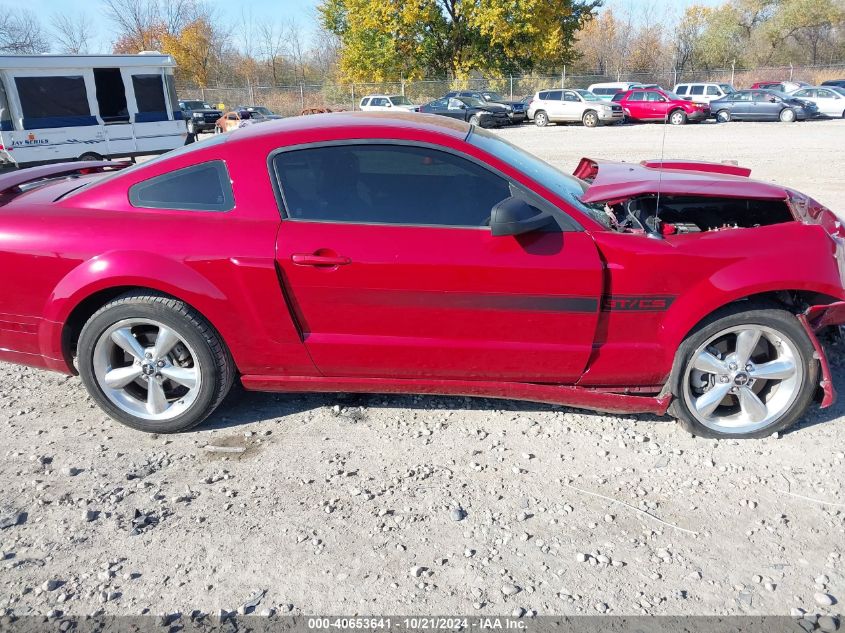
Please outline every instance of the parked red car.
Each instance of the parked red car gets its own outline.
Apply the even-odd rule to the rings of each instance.
[[[572,177],[483,129],[442,117],[392,113],[338,113],[286,119],[240,129],[128,168],[97,162],[38,167],[0,176],[0,265],[7,275],[0,301],[0,359],[80,375],[92,398],[113,418],[142,431],[175,432],[198,424],[218,406],[236,378],[248,389],[287,392],[436,393],[523,399],[611,411],[670,413],[697,436],[759,437],[792,425],[818,394],[827,407],[835,395],[817,331],[845,321],[845,235],[831,211],[792,189],[748,179],[748,170],[735,166],[695,162],[618,163],[583,160]]]
[[[617,96],[612,99],[622,105],[626,119],[637,121],[667,121],[675,125],[685,124],[689,121],[697,122],[706,120],[710,115],[710,108],[708,104],[701,104],[688,101],[673,93],[662,89],[634,89]]]

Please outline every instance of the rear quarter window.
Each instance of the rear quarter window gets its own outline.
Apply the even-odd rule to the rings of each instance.
[[[132,206],[140,208],[182,210],[226,212],[234,208],[234,197],[228,171],[223,161],[217,160],[195,165],[157,176],[135,184],[129,190],[129,200]]]

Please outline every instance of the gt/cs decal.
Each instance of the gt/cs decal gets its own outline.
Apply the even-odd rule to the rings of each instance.
[[[602,311],[663,311],[669,308],[675,298],[674,296],[605,296],[602,301]]]

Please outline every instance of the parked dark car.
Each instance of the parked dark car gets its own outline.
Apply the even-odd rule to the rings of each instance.
[[[265,106],[248,105],[244,106],[238,106],[235,110],[242,111],[246,111],[255,118],[270,119],[278,119],[285,118],[281,115],[277,114]]]
[[[473,98],[488,104],[496,104],[504,106],[508,112],[509,119],[515,124],[523,122],[527,117],[527,106],[520,100],[509,100],[497,92],[483,90],[481,91],[455,91],[447,93],[445,97],[464,97]]]
[[[845,79],[837,79],[833,80],[828,80],[821,83],[822,86],[829,86],[836,87],[845,88]]]
[[[465,121],[480,127],[498,127],[510,124],[509,114],[504,107],[498,104],[488,103],[472,97],[451,97],[444,97],[419,107],[420,112],[440,115]]]
[[[184,100],[179,102],[179,107],[183,115],[187,122],[187,129],[189,134],[197,134],[201,132],[214,130],[216,123],[223,113],[218,109],[212,107],[206,102],[202,100]]]
[[[775,121],[790,122],[812,118],[818,115],[818,109],[816,105],[790,96],[779,91],[763,89],[759,90],[740,90],[710,103],[712,115],[720,122],[727,122],[733,120],[764,121]]]

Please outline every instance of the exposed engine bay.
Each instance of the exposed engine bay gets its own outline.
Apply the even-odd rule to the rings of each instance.
[[[594,215],[605,225],[620,232],[644,233],[666,235],[749,228],[793,221],[793,216],[784,200],[664,195],[648,194],[623,200],[593,205]]]

